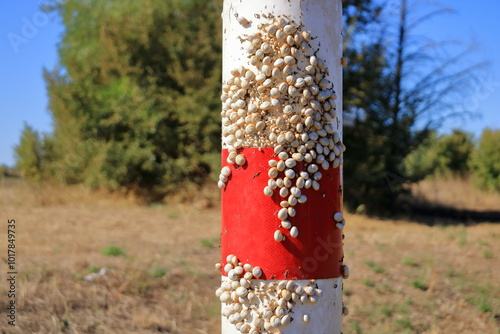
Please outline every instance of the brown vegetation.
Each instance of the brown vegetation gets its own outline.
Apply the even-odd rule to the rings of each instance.
[[[178,204],[140,206],[129,200],[113,198],[106,194],[91,194],[82,189],[58,188],[35,190],[15,184],[3,184],[0,188],[0,209],[2,221],[16,218],[18,259],[18,318],[16,328],[7,327],[4,315],[0,321],[0,333],[158,333],[219,334],[220,305],[213,293],[219,282],[219,274],[212,265],[219,260],[219,208],[204,208],[200,205]],[[500,302],[495,296],[500,295],[498,257],[500,253],[500,226],[493,224],[470,226],[427,226],[405,221],[383,221],[357,215],[347,215],[345,250],[346,260],[351,269],[351,277],[345,283],[345,302],[352,312],[344,320],[344,333],[497,333]],[[107,267],[106,275],[89,282],[84,276]],[[0,296],[6,296],[6,283],[0,283]],[[6,298],[0,298],[0,309],[6,309]]]
[[[416,198],[423,202],[425,202],[457,209],[483,211],[500,211],[500,192],[489,192],[479,189],[472,184],[470,180],[452,176],[447,177],[437,177],[425,179],[417,184],[412,185],[412,192]]]

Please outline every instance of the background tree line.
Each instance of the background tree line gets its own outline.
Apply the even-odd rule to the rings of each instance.
[[[88,1],[66,0],[47,4],[46,10],[57,12],[66,28],[59,47],[59,67],[44,71],[50,102],[49,108],[54,126],[52,134],[40,134],[26,124],[16,151],[18,167],[27,180],[34,182],[48,181],[69,184],[84,183],[94,188],[133,191],[147,200],[158,200],[182,187],[200,186],[215,179],[220,165],[220,152],[221,12],[222,0],[92,0]],[[350,64],[344,69],[345,141],[348,148],[345,160],[345,202],[352,209],[364,203],[371,212],[392,212],[399,195],[405,191],[404,183],[415,182],[428,175],[450,171],[460,173],[472,170],[483,187],[500,191],[499,132],[486,130],[475,148],[470,135],[457,131],[448,136],[437,136],[439,121],[449,113],[459,113],[457,92],[470,82],[461,79],[468,70],[458,66],[461,55],[450,59],[431,57],[433,51],[413,41],[412,33],[415,23],[444,11],[439,9],[414,18],[405,1],[401,0],[398,23],[385,19],[391,8],[371,0],[344,0],[344,53]],[[404,182],[388,182],[388,175],[395,175]],[[427,159],[415,159],[418,153]]]

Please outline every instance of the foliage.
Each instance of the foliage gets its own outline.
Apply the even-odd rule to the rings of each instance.
[[[19,172],[14,168],[12,168],[4,164],[0,165],[0,179],[7,178],[15,178],[20,177]]]
[[[454,174],[461,177],[465,176],[469,171],[468,162],[474,149],[473,139],[471,134],[454,128],[451,134],[439,136],[433,131],[426,140],[414,151],[409,154],[405,159],[402,166],[403,174],[412,180],[417,181],[429,176]]]
[[[24,132],[19,146],[18,165],[26,177],[34,181],[48,179],[70,184],[84,183],[96,188],[132,191],[150,200],[155,200],[188,184],[202,185],[210,176],[214,177],[219,164],[220,139],[219,98],[221,67],[221,0],[162,1],[146,0],[48,0],[47,10],[59,14],[65,27],[59,47],[59,66],[44,73],[50,100],[49,107],[54,126],[53,134],[42,137],[31,129]],[[431,57],[431,51],[411,38],[414,19],[406,6],[406,0],[401,0],[400,20],[397,25],[381,20],[390,10],[374,0],[343,0],[345,31],[344,53],[350,64],[344,69],[345,142],[348,149],[345,161],[345,197],[347,208],[366,208],[367,212],[391,212],[397,205],[396,199],[404,191],[403,182],[416,180],[400,176],[400,163],[430,136],[436,124],[426,117],[433,114],[441,116],[454,108],[449,99],[456,91],[455,84],[464,72],[447,71],[459,58],[446,59]],[[453,156],[444,166],[462,160]],[[437,59],[443,63],[431,63],[428,59]],[[438,10],[423,17],[433,16]]]
[[[473,138],[472,134],[456,129],[449,135],[444,135],[440,137],[438,142],[439,162],[437,168],[437,173],[444,174],[449,171],[462,176],[468,172],[468,161],[474,149]]]
[[[345,204],[353,211],[363,204],[368,213],[389,213],[397,210],[399,196],[406,192],[405,183],[417,180],[401,175],[400,167],[405,158],[413,152],[428,139],[432,132],[448,114],[461,113],[457,107],[461,101],[459,88],[464,84],[463,75],[468,72],[461,67],[457,70],[462,54],[448,58],[434,57],[433,50],[427,44],[413,37],[412,32],[416,21],[420,23],[442,11],[438,9],[421,17],[416,17],[406,4],[407,0],[401,0],[398,13],[399,21],[396,25],[377,21],[361,27],[367,30],[352,38],[344,52],[350,64],[344,69],[344,138],[347,148],[344,167],[345,187]],[[380,12],[374,3],[366,2],[375,14]],[[381,13],[388,13],[390,9],[384,6]],[[352,20],[358,23],[362,20]]]
[[[438,168],[440,159],[439,140],[437,133],[433,130],[429,135],[429,137],[424,140],[419,147],[405,157],[400,168],[401,174],[405,176],[408,179],[415,181],[421,180],[427,177],[435,175]]]
[[[152,276],[155,278],[159,278],[163,277],[167,274],[167,270],[164,268],[159,267],[155,267],[152,272]]]
[[[121,247],[114,245],[109,245],[111,246],[107,246],[102,249],[101,250],[101,254],[107,256],[113,257],[120,256],[125,256],[126,254],[125,250]]]
[[[500,192],[500,130],[484,129],[477,148],[473,153],[469,163],[471,169],[478,186],[487,190]]]
[[[30,181],[39,181],[41,177],[42,163],[41,153],[42,154],[41,140],[39,134],[25,123],[21,136],[20,143],[15,149],[16,159],[18,168],[26,179]]]
[[[365,31],[368,26],[373,23],[378,23],[383,7],[379,4],[372,0],[342,0],[343,18],[343,25],[345,28],[345,36],[344,47],[349,48],[352,44],[349,42],[356,36]]]
[[[38,132],[28,125],[25,124],[21,134],[20,143],[15,148],[15,153],[17,164],[17,168],[21,174],[28,182],[35,183],[42,181],[50,170],[50,161],[53,155],[53,143],[51,137],[45,134],[41,136]]]
[[[92,186],[133,191],[152,199],[161,197],[187,181],[201,185],[218,162],[212,156],[220,149],[219,100],[218,102],[221,62],[221,47],[218,38],[221,33],[219,1],[208,1],[100,0],[84,1],[69,0],[62,2],[54,2],[49,8],[59,14],[66,29],[59,47],[60,67],[45,72],[50,101],[50,111],[54,119],[53,152],[59,153],[51,158],[50,177],[66,183],[86,183]]]

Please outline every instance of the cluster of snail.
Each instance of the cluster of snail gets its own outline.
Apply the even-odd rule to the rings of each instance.
[[[280,280],[272,281],[254,280],[262,275],[262,270],[249,264],[242,264],[235,255],[228,255],[226,259],[227,263],[223,268],[219,262],[215,268],[226,271],[227,279],[222,281],[221,287],[216,290],[216,295],[223,304],[221,314],[226,317],[230,323],[235,325],[237,330],[241,333],[259,334],[264,333],[280,333],[280,329],[290,324],[294,320],[292,311],[296,304],[316,303],[323,293],[318,287],[315,280],[311,280],[303,286],[295,280]],[[311,321],[309,315],[303,314],[302,321],[307,322]]]
[[[273,17],[267,22],[259,25],[256,33],[239,36],[248,57],[248,62],[231,70],[231,76],[223,83],[222,102],[222,146],[228,150],[227,165],[222,168],[217,185],[223,190],[230,181],[232,170],[229,165],[242,166],[248,162],[241,149],[264,147],[274,148],[274,156],[268,160],[268,182],[262,193],[269,198],[278,194],[280,198],[280,208],[276,214],[283,228],[290,237],[297,238],[299,233],[297,227],[291,224],[296,213],[295,205],[308,201],[303,189],[319,190],[324,171],[339,167],[343,162],[343,154],[346,148],[338,131],[340,127],[336,106],[336,95],[333,84],[328,79],[329,73],[325,62],[317,56],[319,45],[315,45],[310,31],[303,30],[303,26],[283,17]],[[294,280],[269,281],[257,280],[262,274],[261,268],[240,263],[235,255],[229,255],[225,266],[217,264],[218,269],[225,272],[227,276],[215,293],[223,303],[222,314],[242,333],[281,333],[280,329],[294,320],[291,312],[297,303],[315,303],[322,294],[313,279],[303,286]],[[338,229],[343,229],[345,221],[341,213],[336,213],[333,218]],[[278,228],[274,234],[274,240],[281,242],[287,236]],[[349,274],[348,266],[343,266],[343,277],[347,278]],[[237,17],[241,25],[248,25],[250,21]],[[304,315],[302,321],[310,322],[309,315]],[[349,312],[344,306],[343,313]]]

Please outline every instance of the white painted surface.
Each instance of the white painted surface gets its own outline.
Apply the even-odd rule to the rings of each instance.
[[[327,79],[333,82],[337,97],[338,122],[336,128],[342,138],[342,84],[342,71],[341,67],[342,47],[342,22],[341,17],[342,13],[341,0],[224,0],[224,6],[222,15],[223,23],[223,65],[222,80],[226,81],[231,77],[230,70],[242,65],[248,68],[253,68],[248,63],[248,55],[245,47],[249,45],[248,41],[243,42],[237,37],[252,34],[258,32],[258,25],[262,23],[270,23],[269,19],[264,18],[262,14],[266,15],[271,14],[275,16],[285,16],[303,25],[303,30],[311,31],[311,36],[316,37],[311,43],[314,49],[319,47],[318,57],[324,60],[329,70],[329,75]],[[243,16],[252,23],[245,27],[238,23],[236,16]]]
[[[264,15],[284,16],[303,25],[302,30],[310,31],[314,39],[311,43],[313,49],[319,49],[316,56],[324,60],[329,71],[328,79],[334,84],[334,89],[338,97],[336,101],[338,114],[333,127],[342,136],[342,82],[341,59],[342,55],[341,12],[341,0],[224,0],[224,7],[222,15],[223,23],[223,67],[222,78],[224,82],[231,77],[230,70],[242,66],[252,69],[246,49],[250,42],[242,41],[239,37],[252,34],[258,32],[258,24],[271,22]],[[323,296],[319,298],[317,303],[297,303],[293,310],[292,316],[294,320],[288,325],[281,328],[279,333],[288,334],[340,334],[342,330],[342,278],[337,278],[317,280],[318,287],[323,290]],[[241,332],[222,315],[222,334],[238,334]],[[236,18],[242,16],[252,22],[248,25],[243,27]],[[303,314],[308,314],[310,318],[309,324],[303,321]],[[307,284],[310,280],[298,281],[298,283]],[[261,329],[261,333],[269,333]]]
[[[319,298],[316,303],[309,303],[301,304],[299,301],[295,306],[290,314],[294,320],[288,325],[280,328],[281,333],[286,334],[340,334],[342,330],[342,278],[333,278],[329,279],[316,280],[317,285],[323,292],[323,296]],[[226,317],[222,316],[222,334],[240,334],[240,331],[236,329],[235,325],[230,323]],[[297,284],[306,285],[311,280],[297,280]],[[309,315],[310,319],[309,324],[303,321],[304,314]],[[268,279],[263,282],[273,282]],[[224,275],[222,279],[228,279]]]

